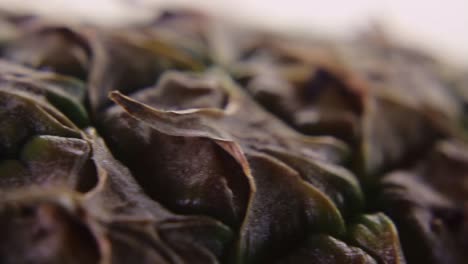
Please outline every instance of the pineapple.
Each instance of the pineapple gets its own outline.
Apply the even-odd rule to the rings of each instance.
[[[195,12],[165,12],[146,24],[111,29],[85,25],[63,25],[32,17],[3,16],[2,24],[9,29],[0,40],[0,263],[378,263],[391,264],[414,263],[464,263],[468,241],[468,152],[465,113],[468,87],[462,72],[445,65],[418,51],[399,46],[380,34],[374,33],[339,42],[317,37],[282,35],[240,28]]]

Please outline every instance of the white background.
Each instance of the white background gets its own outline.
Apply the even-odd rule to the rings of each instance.
[[[161,6],[193,6],[218,15],[226,19],[234,19],[248,25],[254,25],[277,30],[289,30],[303,32],[312,32],[320,30],[329,34],[345,35],[367,27],[371,21],[380,23],[395,37],[404,42],[415,45],[434,53],[448,61],[468,66],[468,0],[412,0],[361,0],[353,1],[323,0],[319,1],[295,0],[278,1],[274,0],[194,0],[190,1],[186,0],[0,0],[0,8],[26,12],[34,12],[59,19],[92,21],[108,25],[114,23],[124,23],[143,20],[149,17]]]

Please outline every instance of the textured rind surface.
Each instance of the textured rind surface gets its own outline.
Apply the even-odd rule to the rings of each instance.
[[[465,76],[416,51],[397,46],[377,32],[341,42],[305,37],[281,36],[237,28],[197,12],[166,12],[148,24],[116,29],[57,25],[37,18],[5,16],[1,22],[13,30],[0,38],[0,231],[0,263],[7,263],[402,263],[463,263],[468,234],[468,152],[464,113],[468,100]]]

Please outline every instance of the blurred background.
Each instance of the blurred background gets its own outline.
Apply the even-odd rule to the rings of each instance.
[[[364,30],[374,24],[380,25],[394,38],[403,43],[418,47],[432,53],[446,61],[467,67],[468,63],[468,0],[416,0],[412,1],[404,0],[357,0],[351,1],[329,0],[325,1],[299,0],[276,1],[272,0],[203,0],[196,1],[184,0],[0,0],[0,9],[23,13],[34,13],[58,20],[91,22],[109,26],[117,24],[139,22],[152,17],[160,10],[165,7],[193,7],[220,17],[227,20],[232,20],[248,25],[278,31],[289,31],[309,33],[317,32],[333,36],[346,36],[355,32]]]

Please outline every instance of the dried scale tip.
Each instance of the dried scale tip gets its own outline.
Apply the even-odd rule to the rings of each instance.
[[[343,42],[275,35],[238,28],[195,12],[169,12],[146,24],[113,29],[84,26],[68,27],[49,23],[37,18],[18,19],[4,15],[1,22],[10,30],[0,34],[0,228],[0,263],[328,263],[435,263],[461,264],[468,257],[463,249],[468,246],[468,142],[465,118],[468,91],[463,74],[446,69],[434,60],[415,51],[400,47],[381,37],[370,35]]]

